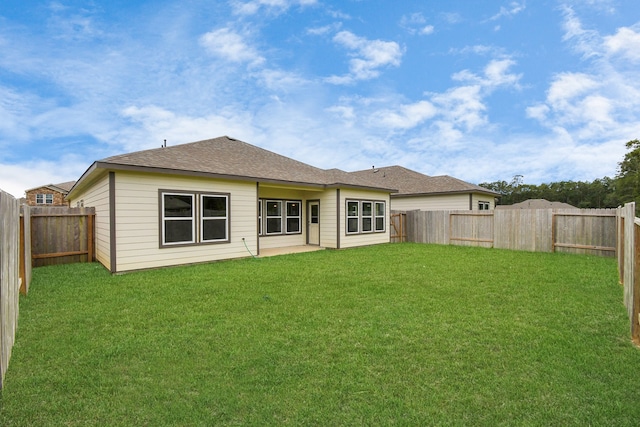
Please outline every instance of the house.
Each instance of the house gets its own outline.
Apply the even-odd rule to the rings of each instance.
[[[57,184],[50,184],[30,189],[25,191],[26,198],[26,204],[32,206],[68,206],[68,204],[65,200],[65,197],[68,193],[75,183],[75,181],[66,182]]]
[[[496,209],[577,209],[576,207],[566,203],[560,202],[551,202],[545,199],[531,199],[521,202],[510,205],[500,205],[496,206]]]
[[[258,255],[264,249],[293,247],[307,245],[337,249],[390,242],[388,222],[390,193],[396,190],[384,183],[378,184],[338,169],[324,170],[226,136],[208,140],[114,156],[94,162],[79,179],[66,197],[71,206],[94,207],[96,212],[96,259],[113,273]]]
[[[405,211],[414,210],[489,210],[494,209],[499,193],[461,180],[447,175],[437,176],[430,176],[399,166],[391,166],[352,172],[357,176],[368,181],[373,185],[388,186],[398,189],[398,192],[391,194],[391,210]]]

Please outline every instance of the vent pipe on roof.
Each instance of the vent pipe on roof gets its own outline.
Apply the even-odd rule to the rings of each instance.
[[[164,142],[162,147],[165,148],[166,148],[167,144],[167,140],[165,139],[164,138]]]

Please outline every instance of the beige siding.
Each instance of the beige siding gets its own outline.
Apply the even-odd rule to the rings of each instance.
[[[340,247],[345,248],[384,243],[388,243],[390,240],[389,226],[390,216],[390,206],[388,194],[370,191],[343,189],[340,194]],[[346,234],[345,228],[346,220],[346,203],[347,199],[352,200],[377,201],[386,201],[385,232],[376,233]]]
[[[329,189],[323,193],[320,199],[320,246],[334,249],[338,247],[338,233],[337,228],[339,224],[337,221],[337,189]]]
[[[74,199],[70,200],[70,207],[76,207],[79,203],[86,207],[94,207],[96,215],[95,220],[95,255],[97,260],[107,268],[110,268],[110,262],[111,258],[110,249],[110,228],[109,205],[109,179],[108,174],[105,174],[97,180],[96,183],[89,187],[88,190],[77,195]]]
[[[116,172],[116,218],[117,268],[118,272],[149,268],[211,261],[250,256],[244,242],[253,254],[257,252],[256,197],[256,184],[249,182],[238,182],[189,177],[183,177],[125,172]],[[160,228],[159,189],[167,190],[226,193],[230,193],[230,243],[208,244],[178,247],[160,248]]]
[[[465,194],[456,194],[431,196],[409,197],[400,197],[391,199],[391,209],[400,211],[421,210],[425,211],[436,210],[469,210],[469,193]]]

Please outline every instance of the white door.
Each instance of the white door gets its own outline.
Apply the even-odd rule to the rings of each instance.
[[[307,244],[312,245],[320,245],[320,224],[319,205],[319,201],[310,201],[307,205]]]

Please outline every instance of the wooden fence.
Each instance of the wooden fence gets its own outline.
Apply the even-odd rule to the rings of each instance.
[[[31,211],[30,218],[31,240],[31,256],[34,267],[80,262],[92,262],[94,258],[94,234],[95,212],[94,208],[42,207],[33,207]]]
[[[19,265],[20,215],[19,201],[8,194],[0,191],[0,390],[2,387],[10,359],[16,333],[19,309],[20,271]]]
[[[540,209],[505,209],[486,212],[470,211],[406,211],[406,224],[403,228],[406,235],[406,241],[424,243],[448,244],[489,247],[517,250],[548,252],[566,252],[615,257],[616,249],[616,209],[580,209],[562,210]]]
[[[627,310],[631,325],[630,330],[633,341],[640,346],[640,219],[635,217],[635,203],[628,203],[623,207],[618,209],[618,234],[620,237],[618,241],[618,250],[617,254],[619,277],[624,289],[624,303]]]

